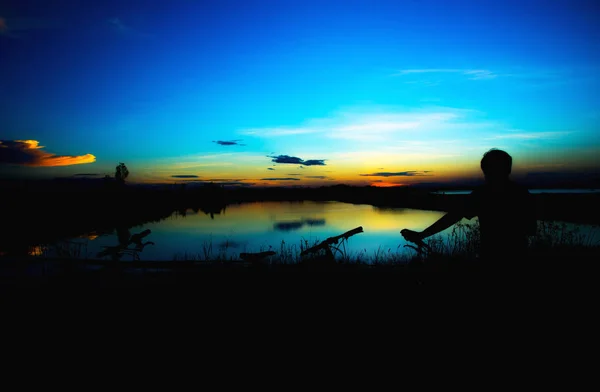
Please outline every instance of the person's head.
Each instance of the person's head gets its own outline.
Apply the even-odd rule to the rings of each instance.
[[[512,167],[512,158],[509,154],[502,150],[496,149],[491,149],[484,154],[480,165],[485,177],[486,181],[493,181],[491,182],[506,180],[510,175]]]

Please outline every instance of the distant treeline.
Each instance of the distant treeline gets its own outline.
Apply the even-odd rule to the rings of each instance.
[[[430,190],[405,187],[382,188],[374,187],[356,187],[343,185],[315,188],[224,188],[218,185],[189,188],[179,185],[159,187],[144,187],[107,182],[99,186],[82,186],[76,182],[23,182],[12,182],[9,187],[1,189],[0,217],[4,234],[0,240],[0,250],[18,247],[22,248],[29,244],[50,242],[91,232],[111,232],[118,227],[132,227],[166,218],[176,211],[184,212],[191,209],[209,214],[218,214],[229,204],[262,201],[336,201],[357,204],[367,204],[382,208],[408,208],[447,211],[463,203],[467,195],[450,195],[432,194]],[[535,194],[536,207],[539,220],[557,220],[580,223],[600,224],[600,194]]]

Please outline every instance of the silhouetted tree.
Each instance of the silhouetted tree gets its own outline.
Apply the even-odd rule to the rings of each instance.
[[[124,163],[118,163],[120,164],[116,166],[115,178],[118,183],[123,184],[125,183],[125,179],[128,177],[129,173],[128,169]]]

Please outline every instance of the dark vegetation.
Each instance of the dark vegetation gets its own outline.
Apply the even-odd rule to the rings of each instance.
[[[0,251],[3,267],[26,260],[33,245],[53,243],[88,233],[105,234],[164,219],[178,211],[184,215],[186,210],[202,211],[209,215],[220,214],[229,204],[259,201],[336,201],[359,204],[368,204],[383,208],[399,207],[446,211],[463,202],[465,195],[450,195],[432,194],[430,189],[358,187],[341,185],[318,188],[228,188],[209,184],[193,188],[184,185],[138,186],[126,184],[127,168],[121,168],[115,177],[101,180],[5,181],[2,185],[2,199],[0,207],[3,234],[0,239]],[[357,272],[401,272],[403,276],[415,277],[433,271],[437,277],[440,272],[472,272],[482,267],[473,262],[473,244],[477,235],[459,226],[461,239],[454,238],[455,244],[439,244],[434,237],[430,242],[434,251],[415,250],[409,260],[381,254],[381,259],[369,260],[343,258],[332,263],[330,258],[318,255],[302,262],[276,262],[277,258],[267,258],[267,263],[249,259],[232,262],[221,260],[204,260],[203,264],[188,260],[178,260],[166,271],[141,261],[123,266],[110,260],[98,261],[102,272],[92,274],[97,283],[112,281],[127,282],[171,281],[175,279],[190,279],[202,271],[249,273],[253,271],[276,270],[282,272],[311,270]],[[528,256],[529,264],[518,264],[522,272],[525,265],[536,266],[533,270],[539,270],[540,263],[564,267],[566,262],[581,269],[600,254],[597,246],[559,228],[549,226],[543,222],[559,221],[600,225],[600,194],[535,194],[538,219],[541,225],[540,234],[532,245],[535,252]],[[52,260],[54,271],[61,271],[60,277],[70,276],[85,280],[92,276],[72,265],[72,260]],[[29,274],[20,267],[5,275],[3,282],[15,282],[13,271],[22,271],[20,276]],[[38,263],[38,271],[46,261],[36,258],[32,265]],[[155,271],[149,275],[138,271]],[[284,249],[278,257],[282,260]],[[126,268],[131,273],[123,274]]]

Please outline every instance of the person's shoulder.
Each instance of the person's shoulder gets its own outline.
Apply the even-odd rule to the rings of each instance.
[[[481,185],[477,185],[472,188],[471,194],[480,194],[486,191],[487,187],[486,188],[486,184],[479,184]]]
[[[510,183],[511,190],[514,192],[524,194],[528,194],[530,193],[528,187],[527,187],[522,184],[512,181]]]

